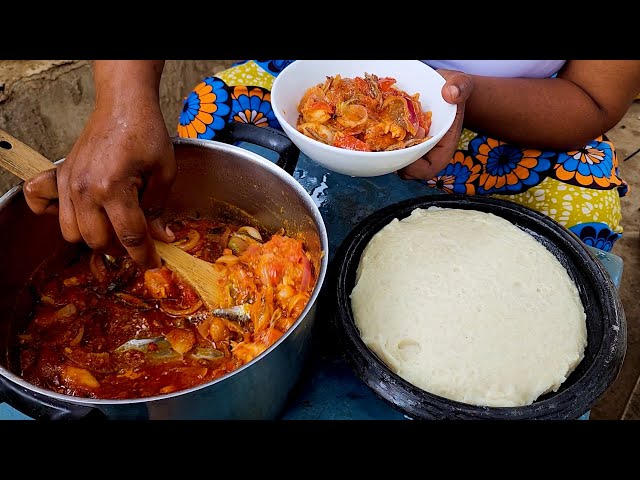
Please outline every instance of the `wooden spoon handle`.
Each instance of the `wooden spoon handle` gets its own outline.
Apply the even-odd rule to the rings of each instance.
[[[225,268],[220,265],[215,265],[198,258],[188,253],[173,245],[154,240],[155,247],[158,253],[170,270],[177,273],[195,289],[205,306],[210,310],[214,308],[222,308],[230,306],[231,299],[228,294],[222,283],[225,277],[224,272]]]
[[[205,305],[209,309],[227,306],[229,300],[221,283],[224,275],[222,271],[211,264],[193,256],[173,245],[154,240],[156,249],[169,268],[181,275],[189,283],[193,286]],[[30,179],[42,172],[55,168],[54,164],[35,150],[0,129],[0,166],[25,181]]]
[[[0,166],[25,181],[30,179],[42,172],[56,167],[52,162],[32,148],[13,137],[0,129]]]

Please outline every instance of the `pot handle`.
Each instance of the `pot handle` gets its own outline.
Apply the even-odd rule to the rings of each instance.
[[[299,157],[300,151],[284,132],[278,130],[270,127],[259,127],[254,125],[234,121],[229,123],[224,130],[219,132],[215,139],[223,142],[232,144],[236,142],[243,141],[267,148],[277,153],[279,157],[276,164],[282,168],[288,173],[293,176]]]
[[[36,420],[104,420],[107,418],[105,414],[97,408],[81,405],[76,405],[66,402],[58,401],[55,399],[24,388],[17,385],[5,378],[0,376],[0,403],[4,401],[9,405],[24,414]]]

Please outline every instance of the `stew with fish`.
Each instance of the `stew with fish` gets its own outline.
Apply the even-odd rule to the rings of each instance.
[[[53,269],[44,264],[32,277],[32,288],[38,298],[26,329],[19,336],[18,342],[21,376],[34,385],[63,394],[98,399],[125,399],[155,396],[183,390],[208,382],[231,372],[250,361],[275,343],[295,322],[309,301],[317,276],[301,239],[288,236],[282,231],[269,236],[253,227],[201,218],[175,217],[169,224],[176,235],[175,245],[193,255],[219,266],[225,273],[227,304],[208,312],[193,289],[164,266],[158,269],[142,270],[128,256],[114,257],[86,250],[62,269]]]
[[[297,130],[308,137],[329,145],[350,150],[367,151],[388,151],[402,149],[419,144],[431,138],[428,134],[431,126],[431,111],[424,111],[417,93],[412,95],[396,87],[396,79],[389,77],[380,78],[376,75],[365,73],[364,77],[347,78],[340,75],[328,76],[324,83],[313,86],[305,92],[298,105],[298,113]]]

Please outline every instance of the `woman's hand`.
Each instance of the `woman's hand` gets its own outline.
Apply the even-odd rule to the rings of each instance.
[[[432,178],[446,166],[453,157],[459,141],[463,126],[465,104],[473,90],[473,82],[470,76],[458,71],[439,69],[438,72],[447,80],[442,89],[442,95],[446,102],[457,105],[456,115],[451,127],[438,143],[423,157],[406,167],[398,171],[399,176],[404,179],[419,179],[428,180]]]
[[[25,183],[24,193],[29,207],[36,213],[58,213],[63,237],[70,242],[84,242],[94,250],[105,251],[126,250],[135,261],[145,268],[159,267],[161,263],[151,237],[167,242],[174,241],[173,233],[166,229],[160,214],[176,173],[176,167],[173,148],[159,105],[157,93],[153,84],[140,90],[130,87],[116,97],[97,97],[97,105],[82,133],[63,163],[55,170],[44,173]],[[55,197],[59,198],[57,209],[55,205]],[[137,63],[132,69],[141,67]],[[146,79],[136,77],[136,81]]]

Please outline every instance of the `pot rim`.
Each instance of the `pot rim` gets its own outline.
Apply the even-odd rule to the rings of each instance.
[[[314,289],[307,304],[294,324],[273,344],[263,352],[241,367],[211,381],[191,388],[165,394],[146,397],[122,399],[94,399],[61,394],[34,385],[4,367],[0,364],[0,375],[24,388],[61,401],[82,405],[117,405],[152,402],[190,394],[228,379],[251,367],[265,358],[290,336],[302,322],[316,305],[318,296],[323,285],[328,266],[329,246],[326,226],[318,208],[309,194],[296,179],[274,163],[258,154],[238,146],[211,140],[172,137],[174,147],[182,145],[199,147],[218,150],[241,157],[245,160],[254,164],[259,168],[264,168],[277,177],[291,186],[299,197],[312,213],[313,220],[318,229],[321,251],[320,268]],[[22,181],[0,197],[0,209],[4,208],[13,197],[22,194]],[[52,163],[58,165],[66,158],[62,158]]]

